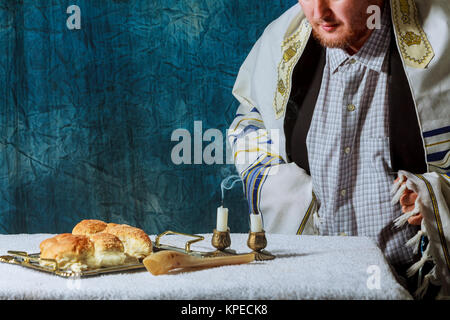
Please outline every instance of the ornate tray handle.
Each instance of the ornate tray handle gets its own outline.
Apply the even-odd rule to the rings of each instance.
[[[40,259],[39,254],[28,254],[27,252],[19,251],[14,251],[10,250],[6,252],[15,257],[19,257],[23,259],[23,263],[26,264],[30,264],[31,261],[40,264],[41,261],[47,263],[44,267],[50,267],[52,271],[58,271],[59,267],[57,261],[53,259],[47,259],[41,258]]]
[[[180,248],[166,245],[162,245],[160,244],[160,240],[163,236],[171,234],[174,235],[178,235],[190,237],[196,238],[194,239],[186,242],[184,251],[187,253],[191,253],[191,245],[194,243],[204,240],[204,237],[199,235],[195,235],[182,233],[169,230],[158,235],[155,239],[155,247],[160,250],[164,249],[168,249],[168,248],[176,250],[180,250]]]

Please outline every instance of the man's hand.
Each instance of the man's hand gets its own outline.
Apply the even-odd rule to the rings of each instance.
[[[411,211],[413,210],[415,206],[415,202],[418,196],[415,192],[406,188],[403,194],[400,198],[400,204],[402,209],[402,213],[406,213]],[[419,214],[415,215],[408,219],[408,223],[412,225],[417,225],[417,226],[421,225],[421,224],[423,217],[421,213],[417,213]],[[397,182],[399,178],[398,178],[394,181]],[[406,183],[406,181],[401,184],[402,185]]]

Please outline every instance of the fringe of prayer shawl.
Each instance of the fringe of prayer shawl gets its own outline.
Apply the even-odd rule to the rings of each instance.
[[[399,202],[401,197],[407,188],[408,181],[405,183],[405,176],[399,173],[399,180],[394,185],[391,190],[392,204],[395,204]],[[421,299],[426,292],[431,282],[435,282],[437,280],[436,271],[436,267],[434,267],[429,273],[425,275],[422,283],[418,289],[416,290],[414,294],[416,298]],[[412,265],[407,271],[407,276],[411,277],[419,271],[427,261],[433,260],[433,259],[430,253],[430,243],[428,243],[422,255],[421,259]],[[400,228],[407,222],[409,218],[420,213],[420,197],[418,196],[415,202],[415,206],[413,210],[407,213],[402,214],[401,216],[394,220],[395,227]],[[422,221],[421,228],[417,233],[417,234],[406,243],[407,246],[413,248],[414,253],[418,253],[420,242],[423,236],[427,236],[426,228]]]

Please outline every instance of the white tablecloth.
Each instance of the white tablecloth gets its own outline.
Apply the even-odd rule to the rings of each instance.
[[[145,270],[77,279],[68,279],[15,265],[0,263],[0,299],[175,299],[179,300],[196,299],[245,300],[262,299],[267,300],[284,299],[413,299],[410,295],[396,280],[380,250],[372,239],[361,237],[340,237],[294,236],[267,234],[268,244],[266,250],[277,256],[275,260],[232,266],[228,266],[185,272],[174,272],[166,275],[154,276]],[[18,234],[16,235],[0,235],[0,255],[5,255],[7,250],[26,251],[30,253],[39,252],[39,243],[53,234]],[[250,251],[246,244],[248,234],[231,234],[231,248],[241,253]],[[205,240],[192,245],[192,250],[210,251],[214,249],[210,244],[211,234],[205,234]],[[179,245],[186,239],[168,238],[164,237],[161,242]],[[152,242],[156,238],[151,236]]]

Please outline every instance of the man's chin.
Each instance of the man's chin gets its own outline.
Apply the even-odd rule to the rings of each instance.
[[[313,30],[313,35],[316,40],[323,46],[329,48],[339,48],[343,49],[347,47],[348,45],[347,38],[343,36],[339,36],[336,31],[332,32],[319,31],[314,29]]]

